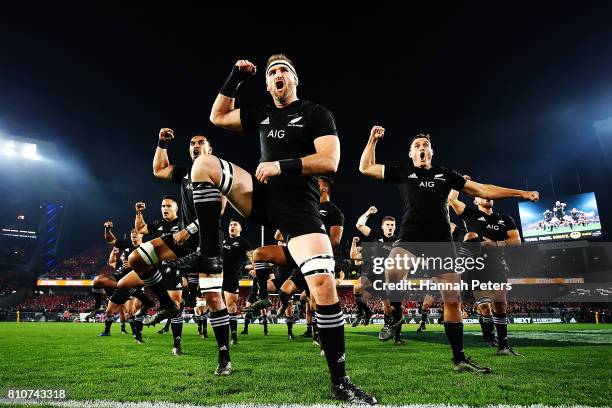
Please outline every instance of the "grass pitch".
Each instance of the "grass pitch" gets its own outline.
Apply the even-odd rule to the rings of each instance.
[[[285,325],[272,325],[269,336],[263,337],[262,325],[252,324],[249,336],[240,336],[238,345],[230,348],[235,371],[231,377],[219,378],[212,375],[216,364],[216,343],[209,325],[209,339],[198,338],[195,324],[185,325],[183,333],[183,356],[171,356],[172,339],[170,333],[157,335],[158,327],[144,330],[144,345],[135,344],[130,335],[121,335],[119,324],[113,324],[111,337],[95,337],[103,329],[103,324],[65,323],[0,323],[0,398],[5,398],[8,388],[33,389],[66,389],[70,400],[163,401],[203,405],[228,403],[295,404],[333,403],[329,398],[329,383],[325,360],[309,339],[287,340]],[[481,343],[478,325],[466,325],[466,352],[480,364],[493,367],[492,375],[457,373],[452,370],[451,354],[441,325],[429,325],[425,333],[416,335],[416,325],[405,325],[403,331],[407,345],[400,347],[377,340],[379,325],[346,329],[348,371],[353,380],[385,404],[462,404],[482,406],[492,404],[528,405],[532,404],[612,406],[612,326],[580,324],[510,325],[511,343],[524,357],[494,357],[495,350]],[[305,331],[304,325],[294,327],[296,336]]]

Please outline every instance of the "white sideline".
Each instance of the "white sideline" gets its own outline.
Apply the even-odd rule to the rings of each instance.
[[[310,405],[292,404],[235,404],[211,405],[197,405],[158,401],[154,402],[123,402],[108,400],[65,400],[61,401],[53,400],[21,400],[0,398],[0,405],[11,405],[15,406],[24,405],[47,405],[56,407],[71,408],[200,408],[204,407],[211,408],[334,408],[352,406],[358,405],[346,404],[337,405],[327,404],[314,404]],[[528,406],[518,405],[487,405],[486,408],[595,408],[590,406],[580,405],[572,405],[550,406],[537,404]],[[408,405],[384,405],[385,408],[469,408],[469,405],[424,404],[412,404]]]

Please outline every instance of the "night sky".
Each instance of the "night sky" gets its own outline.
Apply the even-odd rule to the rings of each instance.
[[[0,131],[8,135],[38,138],[56,143],[60,157],[62,189],[70,193],[61,252],[71,253],[102,240],[102,222],[113,218],[119,231],[127,231],[133,221],[133,202],[146,201],[150,209],[145,219],[158,218],[160,197],[167,193],[178,194],[176,186],[153,179],[152,162],[159,127],[172,127],[178,136],[169,149],[171,163],[188,164],[187,142],[193,130],[201,130],[212,137],[216,154],[252,171],[260,158],[257,135],[236,134],[214,127],[207,119],[216,94],[237,58],[249,58],[259,66],[259,74],[241,87],[237,104],[270,102],[262,73],[266,59],[271,53],[284,52],[294,59],[300,79],[297,96],[322,104],[335,114],[342,145],[342,156],[333,199],[346,214],[345,239],[355,235],[354,221],[372,204],[384,214],[400,216],[399,196],[394,186],[368,180],[358,172],[358,160],[373,124],[385,125],[387,132],[377,151],[378,162],[405,162],[410,138],[418,132],[430,132],[435,152],[434,164],[456,169],[478,181],[539,190],[542,196],[552,196],[551,176],[556,195],[579,193],[577,172],[582,192],[596,191],[605,234],[610,236],[612,221],[611,171],[604,161],[603,150],[592,123],[612,116],[612,6],[605,3],[471,3],[424,8],[406,3],[408,10],[361,7],[336,13],[307,2],[299,9],[290,9],[287,2],[246,8],[220,9],[187,7],[121,7],[101,3],[97,5],[3,4],[0,10]],[[511,214],[519,222],[516,200],[497,204],[497,210]],[[247,224],[247,236],[256,237],[254,224]]]

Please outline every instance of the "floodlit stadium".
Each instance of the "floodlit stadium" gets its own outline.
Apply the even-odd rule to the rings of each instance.
[[[13,407],[130,408],[391,406],[396,407],[592,408],[612,406],[612,223],[612,61],[610,57],[612,7],[606,3],[510,4],[412,4],[408,7],[371,4],[336,11],[318,4],[182,5],[93,4],[6,4],[0,13],[0,369],[0,405]]]

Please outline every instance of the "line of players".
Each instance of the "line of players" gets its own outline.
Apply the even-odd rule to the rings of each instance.
[[[542,214],[543,220],[538,223],[537,229],[540,229],[552,231],[555,229],[562,227],[570,227],[572,230],[574,226],[587,226],[590,222],[587,218],[585,212],[574,208],[567,215],[565,212],[566,203],[561,203],[560,201],[556,201],[555,205],[552,209],[546,209]]]
[[[313,332],[317,327],[319,343],[330,373],[332,398],[351,402],[376,404],[378,400],[352,382],[346,373],[344,330],[345,321],[336,288],[333,231],[323,221],[321,206],[321,175],[337,173],[340,157],[340,144],[335,120],[331,112],[322,106],[297,97],[298,75],[293,61],[279,53],[269,58],[265,68],[266,87],[274,104],[235,108],[237,88],[256,73],[256,66],[246,59],[237,62],[214,102],[210,117],[214,125],[231,131],[259,133],[261,157],[254,176],[235,164],[213,155],[210,140],[199,133],[190,139],[191,167],[180,167],[170,163],[166,148],[175,135],[170,128],[161,129],[153,163],[155,177],[181,184],[180,231],[165,235],[139,245],[126,258],[131,271],[116,282],[117,291],[129,290],[144,285],[149,287],[159,299],[160,310],[143,323],[152,324],[179,316],[180,306],[169,295],[162,272],[169,268],[186,272],[189,297],[200,291],[209,309],[209,318],[218,345],[218,364],[215,375],[230,375],[233,369],[229,351],[230,326],[234,317],[229,299],[222,294],[225,267],[219,223],[226,200],[244,217],[279,230],[288,245],[254,251],[255,273],[259,289],[250,310],[254,313],[270,304],[267,299],[269,263],[300,270],[294,278],[273,283],[285,306],[294,286],[304,285],[310,292],[309,307],[314,311]],[[426,249],[420,244],[435,242],[452,243],[450,220],[448,216],[448,197],[452,190],[487,199],[520,198],[536,201],[539,193],[504,188],[475,182],[448,169],[432,166],[433,151],[429,135],[421,134],[411,139],[408,163],[399,166],[376,163],[375,148],[384,135],[383,127],[374,126],[359,163],[359,171],[370,178],[392,182],[399,187],[402,203],[402,217],[397,241],[389,244],[389,257],[404,256],[415,258]],[[492,369],[477,366],[464,352],[460,292],[455,290],[442,290],[445,332],[452,350],[454,370],[487,373]],[[394,295],[385,306],[386,323],[379,337],[383,339],[394,337],[403,322],[401,299]],[[507,237],[488,239],[482,234],[470,230],[464,239],[473,245],[461,249],[472,254],[491,243],[497,247],[508,244]],[[501,345],[504,338],[505,315],[494,306],[502,301],[497,297],[493,302],[493,318]],[[453,271],[433,271],[432,277],[437,282],[456,284],[461,278]],[[405,278],[408,271],[397,268],[385,268],[384,280],[394,284]],[[450,257],[455,257],[455,246],[447,245],[445,249]],[[369,254],[362,254],[364,264],[370,259]]]

